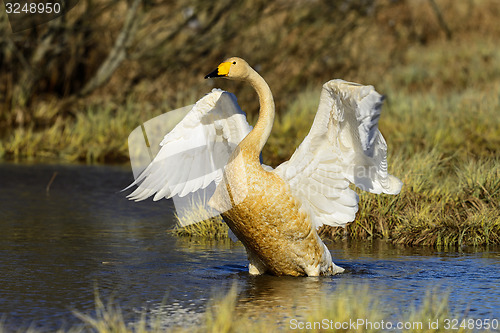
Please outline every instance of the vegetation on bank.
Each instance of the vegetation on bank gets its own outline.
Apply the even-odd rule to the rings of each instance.
[[[207,306],[205,313],[186,321],[182,326],[168,326],[169,318],[166,314],[146,315],[138,315],[135,321],[126,321],[118,305],[112,303],[104,304],[100,299],[96,299],[96,312],[92,315],[75,312],[81,323],[65,331],[70,332],[126,333],[181,332],[215,332],[219,333],[240,332],[292,332],[296,331],[321,332],[328,330],[339,330],[335,325],[356,322],[339,328],[344,332],[371,332],[400,331],[409,333],[416,332],[447,332],[451,329],[446,325],[456,319],[457,332],[473,332],[479,329],[485,332],[494,331],[486,328],[485,322],[468,319],[466,314],[452,312],[446,295],[435,292],[428,292],[421,305],[410,305],[406,311],[390,310],[398,308],[381,302],[368,286],[339,286],[336,291],[327,293],[318,298],[311,298],[308,308],[291,306],[287,309],[267,309],[268,312],[261,313],[256,317],[246,309],[243,303],[239,305],[237,288],[235,284],[226,295],[215,295]],[[29,329],[25,332],[37,333],[36,329]],[[403,325],[403,329],[397,330],[397,324]],[[0,332],[7,331],[0,324]],[[498,325],[498,322],[487,322],[491,325]]]
[[[395,196],[387,195],[376,195],[359,191],[360,199],[359,210],[356,220],[344,229],[326,227],[321,230],[322,237],[338,240],[343,238],[362,239],[380,238],[395,243],[409,245],[425,245],[443,248],[462,246],[480,246],[500,244],[500,156],[497,151],[500,146],[500,117],[498,117],[500,88],[500,81],[491,85],[492,93],[485,94],[482,90],[474,87],[464,88],[463,92],[452,92],[441,98],[433,92],[413,94],[404,90],[389,95],[380,122],[380,128],[389,145],[389,171],[405,182],[401,193]],[[277,156],[289,153],[290,142],[298,145],[306,135],[315,113],[320,89],[303,93],[290,105],[290,111],[276,119],[273,133],[268,146]],[[220,221],[213,224],[206,222],[198,225],[199,230],[189,227],[176,232],[180,235],[200,236],[215,225],[224,236],[226,229],[221,229]],[[397,81],[397,75],[404,75],[399,67],[393,77]],[[427,51],[439,53],[439,48]],[[201,219],[193,217],[194,221]]]
[[[176,224],[172,230],[171,230],[174,235],[181,237],[193,237],[202,238],[206,240],[229,240],[228,233],[228,227],[220,215],[212,216],[208,210],[207,199],[205,196],[199,196],[193,198],[183,212],[176,212],[175,216]]]
[[[446,158],[436,151],[417,153],[407,158],[392,155],[393,173],[400,176],[405,184],[401,192],[398,196],[384,195],[376,195],[359,191],[360,198],[359,209],[356,219],[345,228],[323,227],[320,231],[321,237],[336,240],[345,238],[358,239],[372,239],[381,238],[396,244],[433,246],[442,249],[447,249],[464,246],[500,245],[500,159],[485,159],[478,161],[450,161],[451,157]],[[173,232],[178,236],[199,237],[208,237],[214,239],[227,238],[227,227],[218,216],[199,223],[191,223],[201,220],[202,205],[193,207],[193,215],[185,217],[189,222],[178,223]]]
[[[100,1],[82,1],[66,15],[38,28],[12,34],[5,16],[0,18],[0,86],[0,159],[53,159],[93,162],[124,162],[128,160],[127,136],[135,127],[157,115],[194,102],[215,85],[235,93],[241,106],[254,121],[257,99],[251,88],[234,82],[203,80],[203,76],[228,55],[243,56],[263,74],[273,90],[278,112],[273,131],[263,153],[264,163],[275,166],[287,159],[308,132],[316,111],[322,82],[336,77],[371,85],[387,97],[379,126],[388,143],[390,172],[405,182],[401,194],[392,196],[361,193],[360,209],[356,220],[345,229],[324,228],[323,236],[333,238],[381,238],[399,244],[445,247],[454,246],[500,244],[499,160],[500,134],[500,51],[498,47],[500,11],[496,0],[475,0],[460,2],[449,0],[409,1],[317,1],[312,3],[250,0],[240,2],[220,1],[211,4],[200,0],[164,3],[114,2]],[[218,221],[216,231],[199,225],[187,227],[211,237],[225,237],[225,225]],[[179,234],[193,235],[190,231],[177,230]]]
[[[309,100],[307,92],[317,91],[323,82],[337,77],[374,86],[388,97],[389,104],[412,105],[411,114],[418,110],[418,121],[427,123],[431,131],[435,122],[449,120],[456,102],[468,93],[473,98],[491,99],[497,96],[500,77],[499,54],[496,41],[500,37],[499,14],[496,0],[475,0],[458,3],[450,0],[426,1],[316,1],[305,6],[301,1],[276,1],[248,0],[236,3],[227,0],[210,3],[200,0],[169,2],[116,1],[81,1],[67,14],[44,25],[12,34],[6,15],[0,16],[0,155],[5,159],[47,158],[94,162],[124,161],[128,158],[126,140],[129,133],[140,124],[157,115],[194,102],[215,86],[235,92],[243,108],[254,118],[257,105],[256,95],[248,85],[222,80],[202,80],[203,76],[225,57],[231,55],[241,56],[260,71],[271,86],[280,116],[290,118],[294,124],[285,125],[282,132],[276,129],[264,153],[271,165],[281,162],[294,150],[290,142],[301,142],[297,138],[309,125],[295,105],[317,103],[317,99]],[[410,131],[412,116],[403,112],[383,129],[392,147],[397,150],[410,137],[419,144],[414,148],[432,148],[433,142],[419,141],[418,137],[428,135],[417,128]],[[480,154],[485,146],[496,148],[498,137],[489,143],[481,142],[482,128],[473,126],[465,128],[458,127],[474,119],[489,126],[487,133],[495,130],[497,124],[470,116],[461,122],[442,123],[439,128],[454,127],[472,142],[464,147],[474,154]]]

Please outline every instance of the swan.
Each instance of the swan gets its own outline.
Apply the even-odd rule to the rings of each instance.
[[[224,78],[248,82],[256,90],[260,104],[259,116],[254,128],[249,125],[233,94],[217,89],[200,99],[179,123],[164,137],[158,154],[130,186],[138,186],[127,198],[138,201],[154,195],[153,200],[186,195],[206,187],[213,182],[216,186],[208,204],[219,212],[229,227],[231,236],[241,240],[247,252],[249,273],[254,275],[269,273],[274,275],[309,276],[340,274],[344,269],[334,264],[329,251],[318,235],[317,230],[322,225],[343,226],[354,220],[358,207],[358,196],[349,186],[351,182],[363,190],[374,193],[399,194],[403,182],[387,172],[387,145],[377,126],[384,98],[371,87],[336,79],[323,84],[319,107],[310,131],[290,159],[274,169],[261,163],[261,152],[271,132],[275,115],[273,96],[267,83],[245,60],[231,56],[204,78]]]

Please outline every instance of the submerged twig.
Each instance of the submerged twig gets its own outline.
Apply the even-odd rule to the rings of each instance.
[[[46,187],[46,194],[48,195],[50,191],[50,188],[58,173],[57,171],[55,172],[54,172],[51,178]]]

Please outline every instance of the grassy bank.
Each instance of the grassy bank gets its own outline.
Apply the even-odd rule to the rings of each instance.
[[[236,93],[244,110],[255,116],[257,101],[255,94],[248,85],[222,80],[202,80],[203,76],[228,55],[240,55],[259,70],[271,86],[280,116],[291,118],[280,133],[279,128],[266,147],[265,156],[273,165],[282,162],[292,151],[290,141],[298,143],[297,137],[308,125],[298,106],[316,104],[318,100],[306,98],[310,90],[318,91],[322,83],[335,77],[373,85],[393,103],[427,108],[435,106],[449,116],[454,110],[441,110],[440,103],[469,93],[487,98],[496,96],[500,78],[498,42],[500,35],[498,6],[495,0],[475,0],[459,3],[449,0],[427,1],[378,1],[374,3],[363,1],[314,2],[305,6],[299,0],[290,2],[249,0],[236,4],[225,1],[210,5],[203,1],[157,3],[141,6],[135,17],[137,23],[124,59],[110,77],[90,92],[85,89],[113,48],[129,8],[122,3],[100,0],[81,2],[63,18],[33,29],[11,34],[6,16],[0,16],[0,135],[0,159],[48,158],[92,162],[113,162],[127,160],[126,139],[131,130],[152,117],[196,101],[215,85]],[[391,146],[396,140],[413,145],[408,139],[409,134],[420,136],[419,127],[406,131],[412,119],[403,112],[389,123],[386,111],[384,131]],[[463,136],[480,141],[482,127],[471,127]],[[448,119],[419,114],[418,122],[430,123]],[[418,141],[411,149],[434,143]],[[488,143],[494,148],[498,140]],[[494,126],[486,121],[491,131]],[[469,118],[461,120],[468,125]],[[431,5],[437,3],[438,11]]]
[[[405,184],[400,194],[396,196],[370,194],[358,192],[360,196],[359,211],[356,220],[348,225],[346,229],[340,228],[324,227],[320,232],[322,237],[337,240],[345,238],[358,239],[373,239],[380,238],[394,243],[408,245],[423,245],[436,247],[440,249],[451,249],[462,246],[479,246],[500,244],[500,160],[491,158],[465,161],[458,161],[446,156],[434,151],[417,153],[409,157],[393,156],[394,173],[400,176]],[[227,228],[218,217],[182,228],[182,223],[173,230],[179,236],[221,238],[227,237]],[[199,217],[193,216],[193,221],[198,221]]]
[[[336,291],[324,294],[319,298],[313,298],[307,308],[299,307],[291,307],[291,313],[283,313],[283,309],[260,314],[257,318],[247,311],[243,303],[238,303],[238,291],[234,285],[226,295],[214,296],[207,306],[205,313],[196,319],[186,320],[185,326],[167,327],[168,319],[160,314],[149,316],[144,314],[129,322],[124,320],[124,316],[118,305],[111,303],[105,304],[97,298],[95,315],[74,313],[82,322],[66,332],[132,333],[151,332],[215,332],[219,333],[230,332],[288,332],[296,331],[321,332],[332,329],[337,325],[354,321],[356,325],[345,326],[344,332],[379,332],[395,330],[398,322],[407,327],[397,331],[408,332],[447,332],[446,320],[457,320],[458,332],[473,332],[475,328],[487,332],[491,331],[475,325],[476,321],[468,319],[465,314],[451,312],[447,296],[436,292],[429,292],[420,305],[410,305],[405,309],[397,309],[393,304],[382,304],[379,298],[366,286],[340,286]],[[36,330],[29,329],[25,331],[36,333]],[[0,326],[0,332],[7,331]]]

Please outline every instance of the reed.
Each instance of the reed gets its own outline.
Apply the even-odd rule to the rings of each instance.
[[[176,222],[175,227],[170,231],[175,235],[181,237],[192,237],[203,238],[209,240],[214,239],[212,240],[228,239],[228,227],[220,215],[213,216],[208,210],[207,201],[205,197],[201,198],[197,198],[192,200],[190,205],[182,215],[176,214],[174,215]]]
[[[457,332],[474,332],[473,326],[467,327],[470,322],[466,314],[452,312],[446,293],[429,290],[421,305],[409,304],[406,309],[401,309],[392,304],[381,304],[381,299],[367,285],[357,286],[346,286],[341,284],[336,290],[327,292],[318,298],[312,298],[307,308],[298,307],[281,319],[278,313],[263,313],[256,318],[246,311],[245,304],[240,302],[236,284],[225,294],[214,294],[200,320],[188,321],[182,326],[165,326],[164,322],[170,322],[161,314],[147,315],[142,313],[133,318],[126,320],[120,307],[112,300],[105,304],[97,295],[95,313],[91,315],[75,312],[75,316],[82,322],[67,330],[59,330],[59,332],[138,333],[177,332],[215,332],[219,333],[264,331],[271,332],[291,332],[296,331],[321,332],[335,330],[335,323],[357,322],[357,325],[350,325],[340,330],[344,332],[373,332],[400,331],[409,333],[416,332],[447,332],[445,325],[447,319],[467,324]],[[399,322],[407,326],[398,330],[395,325]],[[36,333],[37,329],[28,329],[24,332]],[[6,332],[5,328],[0,324],[0,332]],[[438,322],[438,325],[434,327],[429,324]],[[488,333],[492,330],[481,330]],[[388,329],[389,322],[392,329]]]

